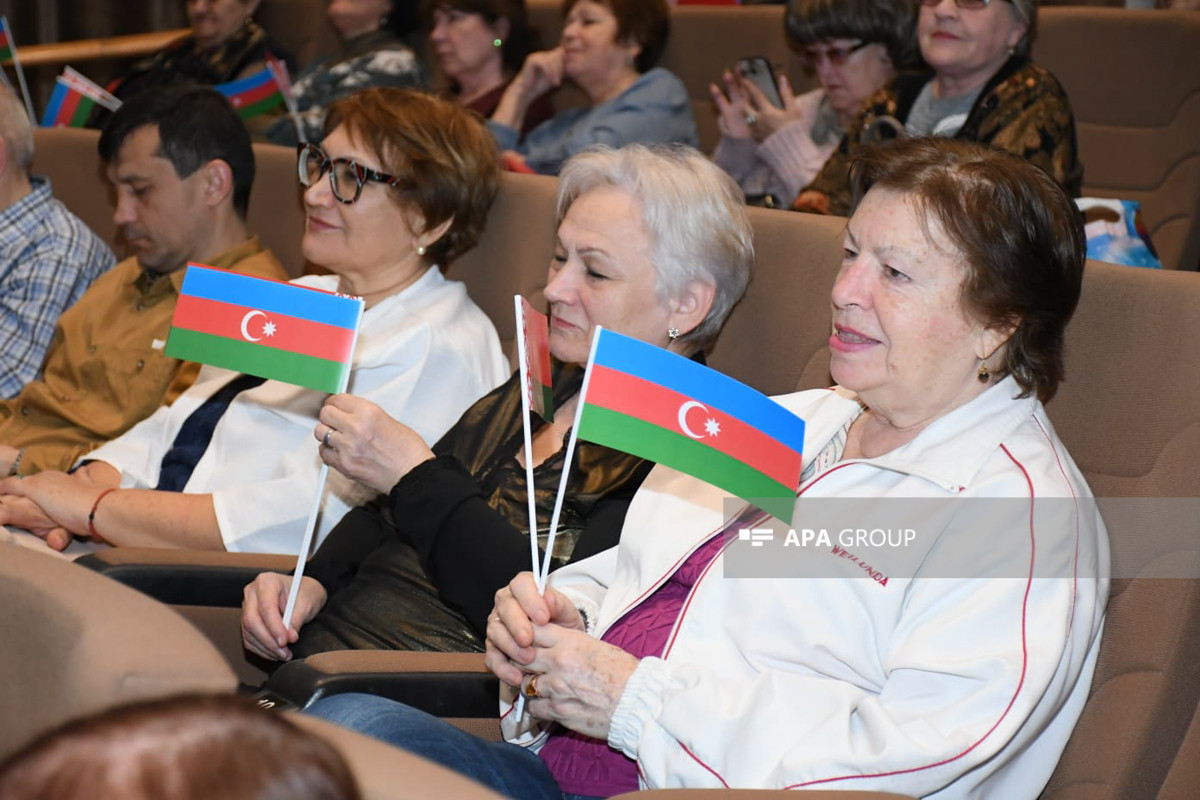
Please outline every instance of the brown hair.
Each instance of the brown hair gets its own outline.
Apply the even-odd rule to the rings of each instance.
[[[360,793],[345,761],[329,743],[298,728],[277,712],[259,709],[249,698],[231,695],[178,697],[137,703],[76,720],[38,738],[0,764],[0,796],[7,800],[232,800],[358,800]]]
[[[538,37],[529,25],[524,0],[421,0],[421,23],[428,29],[432,28],[433,14],[436,9],[450,9],[481,16],[490,26],[502,18],[508,21],[509,33],[503,40],[501,50],[502,61],[506,69],[514,73],[520,70],[525,58],[538,45]]]
[[[373,151],[380,161],[382,171],[398,177],[403,192],[395,193],[400,203],[409,202],[423,215],[427,231],[451,219],[449,230],[429,248],[429,259],[443,266],[475,245],[481,234],[498,187],[499,161],[494,141],[476,114],[456,104],[417,90],[381,87],[362,90],[332,104],[323,127],[326,135],[343,124],[351,139]]]
[[[665,50],[670,31],[669,10],[666,0],[593,0],[612,11],[618,23],[617,42],[623,42],[631,40],[642,48],[635,60],[635,67],[639,73],[643,73],[657,65]],[[564,18],[580,0],[564,0],[563,12]]]
[[[967,270],[961,286],[961,303],[985,325],[1017,326],[1007,344],[1002,370],[1012,375],[1023,390],[1022,397],[1035,392],[1043,402],[1052,398],[1063,375],[1062,352],[1064,331],[1080,297],[1086,247],[1082,219],[1074,204],[1050,176],[1014,154],[975,143],[938,137],[902,139],[865,148],[850,168],[855,207],[873,186],[908,194],[924,215],[927,237],[929,216],[933,217],[959,252]]]

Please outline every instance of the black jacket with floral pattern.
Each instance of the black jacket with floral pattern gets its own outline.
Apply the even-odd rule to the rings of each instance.
[[[1075,121],[1066,93],[1052,73],[1022,56],[1012,56],[984,87],[955,138],[985,143],[1015,153],[1050,174],[1071,197],[1080,196],[1083,166],[1079,163]],[[819,191],[824,197],[808,197],[802,192],[794,209],[846,216],[850,213],[851,199],[849,167],[858,150],[869,141],[896,134],[897,126],[886,122],[889,118],[902,124],[907,118],[921,90],[933,78],[930,72],[901,74],[867,101],[857,123],[851,127],[841,144],[805,191]]]

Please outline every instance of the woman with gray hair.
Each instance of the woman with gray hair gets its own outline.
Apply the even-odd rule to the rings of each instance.
[[[246,588],[242,625],[246,648],[266,658],[283,660],[331,649],[392,649],[480,651],[494,594],[530,563],[525,463],[533,461],[538,542],[544,544],[564,463],[564,442],[574,417],[583,370],[596,324],[699,360],[744,291],[754,256],[751,230],[737,185],[723,172],[691,147],[590,150],[567,161],[559,182],[554,253],[544,292],[550,316],[549,347],[553,361],[554,421],[531,416],[532,452],[524,450],[519,374],[476,403],[433,448],[370,402],[344,394],[328,398],[314,434],[319,441],[334,430],[336,448],[322,448],[323,457],[334,468],[381,493],[381,499],[347,513],[316,553],[302,579],[291,627],[283,626],[282,614],[292,578],[265,572]],[[577,443],[551,560],[555,567],[615,546],[629,501],[652,465],[636,457],[587,442]]]
[[[849,165],[866,142],[895,135],[939,136],[983,143],[1015,153],[1050,175],[1071,197],[1079,196],[1082,182],[1074,117],[1065,91],[1052,73],[1031,61],[1030,53],[1037,26],[1037,0],[921,0],[917,32],[922,57],[932,71],[901,75],[871,99],[845,138],[810,185],[797,197],[793,209],[847,216],[851,201]]]

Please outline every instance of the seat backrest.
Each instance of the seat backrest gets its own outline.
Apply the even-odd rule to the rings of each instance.
[[[405,800],[424,797],[443,797],[458,800],[499,800],[500,795],[462,776],[407,752],[312,716],[289,712],[288,718],[297,725],[326,740],[336,748],[346,761],[359,787],[363,800]]]
[[[17,546],[0,544],[0,669],[0,759],[40,733],[71,718],[125,702],[187,692],[233,692],[237,679],[220,655],[202,635],[166,606],[79,565]]]
[[[33,172],[50,177],[55,196],[102,238],[121,258],[126,252],[113,218],[115,207],[115,192],[107,180],[97,152],[98,131],[64,128],[34,128],[35,152]],[[270,144],[255,143],[256,177],[247,217],[247,225],[251,231],[258,234],[263,245],[275,253],[290,275],[297,276],[305,272],[306,267],[300,248],[304,220],[296,171],[296,156],[293,149]]]
[[[447,276],[464,283],[470,296],[490,318],[496,327],[505,353],[512,356],[515,331],[513,295],[519,293],[538,305],[553,252],[554,232],[554,203],[558,179],[544,176],[504,173],[501,177],[500,188],[483,233],[477,246],[454,262],[447,268]]]
[[[708,360],[713,367],[770,395],[829,386],[828,341],[831,331],[829,296],[841,259],[845,219],[775,210],[753,208],[749,209],[755,235],[756,264],[747,293],[731,313]]]
[[[1113,555],[1113,580],[1099,662],[1087,704],[1044,798],[1156,798],[1200,701],[1200,522],[1196,499],[1141,501],[1117,498],[1196,498],[1200,467],[1200,371],[1195,366],[1200,347],[1200,274],[1145,270],[1088,261],[1081,303],[1067,331],[1065,380],[1047,409],[1056,429],[1102,503]]]
[[[1057,6],[1039,11],[1039,35],[1033,49],[1035,59],[1058,76],[1068,94],[1076,117],[1085,195],[1122,198],[1140,201],[1148,229],[1162,261],[1168,268],[1197,269],[1200,265],[1200,15],[1184,10],[1141,10],[1079,6]]]

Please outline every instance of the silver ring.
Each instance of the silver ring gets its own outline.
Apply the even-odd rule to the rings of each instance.
[[[335,430],[331,428],[323,435],[322,442],[325,447],[331,447],[330,442],[330,437]]]
[[[756,124],[757,118],[755,114],[751,112],[745,116],[745,121],[747,125],[752,126]]]

